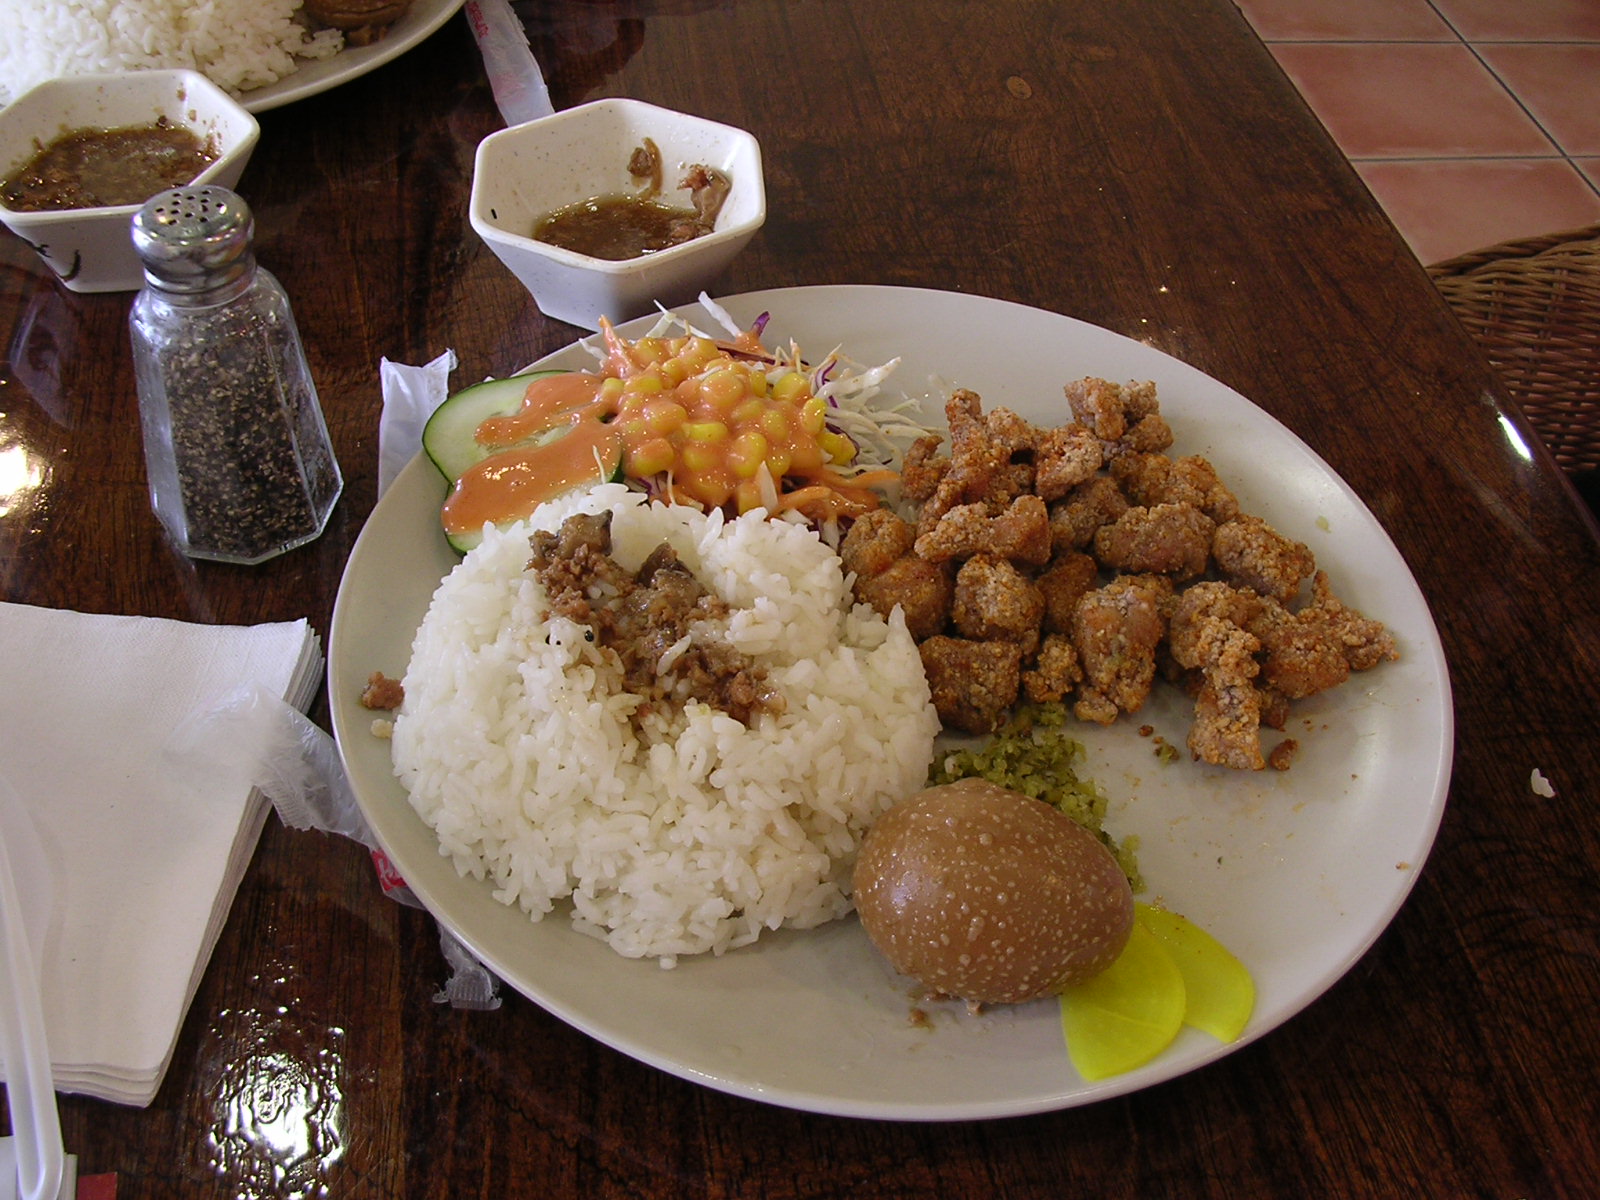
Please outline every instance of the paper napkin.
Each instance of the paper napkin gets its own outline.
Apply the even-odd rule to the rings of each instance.
[[[0,748],[9,778],[35,820],[56,880],[41,982],[56,1089],[141,1106],[151,1102],[170,1062],[181,1025],[255,847],[268,808],[265,799],[249,785],[251,762],[240,761],[237,773],[184,771],[169,752],[175,735],[245,686],[258,685],[303,711],[320,685],[322,657],[318,638],[305,621],[249,626],[211,626],[144,617],[107,616],[0,603]]]

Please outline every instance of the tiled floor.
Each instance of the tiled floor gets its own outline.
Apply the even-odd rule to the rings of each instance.
[[[1507,240],[1600,223],[1600,0],[1235,0],[1424,264]]]

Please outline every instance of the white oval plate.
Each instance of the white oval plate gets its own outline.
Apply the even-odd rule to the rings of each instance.
[[[492,899],[485,884],[459,877],[391,774],[388,750],[356,699],[372,670],[400,677],[434,586],[456,561],[437,527],[444,485],[426,459],[413,460],[378,504],[351,555],[337,600],[329,643],[333,725],[361,806],[381,843],[426,907],[507,983],[571,1025],[631,1057],[715,1089],[797,1109],[903,1121],[985,1118],[1061,1109],[1131,1092],[1194,1070],[1273,1030],[1337,981],[1384,930],[1412,887],[1440,823],[1451,765],[1453,725],[1447,670],[1432,618],[1412,574],[1372,514],[1327,465],[1283,425],[1218,381],[1150,347],[1064,316],[970,295],[885,287],[833,286],[766,291],[732,298],[724,306],[743,323],[769,311],[768,346],[793,338],[813,357],[838,346],[865,365],[903,357],[890,385],[920,395],[935,381],[976,389],[988,407],[1006,405],[1041,423],[1067,419],[1061,385],[1083,375],[1154,380],[1180,452],[1208,455],[1248,510],[1311,547],[1343,600],[1390,625],[1403,656],[1295,708],[1289,731],[1303,747],[1289,772],[1243,773],[1181,761],[1162,766],[1140,724],[1182,747],[1188,726],[1187,701],[1163,692],[1134,720],[1080,728],[1092,776],[1112,798],[1108,826],[1118,836],[1137,835],[1148,895],[1190,916],[1232,948],[1255,975],[1259,1002],[1243,1038],[1228,1046],[1187,1028],[1172,1047],[1140,1070],[1088,1084],[1070,1067],[1053,999],[970,1017],[958,1005],[930,1006],[931,1028],[912,1024],[912,987],[885,967],[852,917],[812,932],[783,932],[720,958],[682,959],[675,970],[621,957],[554,916],[538,924]],[[541,360],[540,366],[590,368],[595,360],[577,345]]]
[[[239,103],[252,113],[258,114],[320,93],[353,80],[396,58],[434,33],[463,5],[464,0],[415,0],[411,7],[389,30],[384,38],[368,46],[348,48],[329,58],[303,61],[297,70],[273,83],[239,94]]]

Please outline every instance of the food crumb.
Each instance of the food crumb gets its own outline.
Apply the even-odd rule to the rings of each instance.
[[[1530,786],[1533,793],[1545,798],[1553,798],[1556,794],[1555,790],[1549,781],[1538,768],[1533,768],[1530,780]]]
[[[390,720],[383,718],[375,718],[371,723],[370,729],[372,736],[384,740],[392,740],[394,728],[394,723]]]
[[[1269,753],[1267,757],[1268,765],[1279,771],[1286,771],[1291,767],[1293,760],[1299,749],[1298,740],[1291,738],[1286,738],[1275,746]]]
[[[401,681],[389,678],[379,671],[374,671],[369,677],[367,684],[360,696],[360,704],[369,709],[390,711],[401,706],[404,699],[404,689]]]
[[[930,1014],[924,1009],[920,1007],[914,1007],[909,1010],[908,1023],[915,1028],[932,1029],[933,1023]]]

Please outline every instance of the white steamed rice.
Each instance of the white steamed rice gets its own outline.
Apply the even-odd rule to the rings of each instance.
[[[304,0],[0,0],[0,105],[7,104],[38,83],[61,76],[134,69],[185,68],[202,72],[223,88],[237,94],[272,83],[296,71],[302,59],[320,59],[339,53],[344,36],[334,29],[314,33],[294,19]]]
[[[391,746],[397,775],[461,873],[491,880],[495,897],[538,920],[569,900],[574,925],[630,957],[674,957],[747,945],[767,929],[813,927],[849,912],[849,873],[865,828],[891,803],[923,786],[938,726],[917,650],[897,612],[890,622],[852,602],[839,560],[814,532],[799,525],[650,504],[618,484],[541,507],[528,522],[488,535],[440,585],[415,639]],[[746,727],[725,713],[699,704],[629,722],[639,697],[621,690],[620,673],[571,620],[544,620],[545,591],[527,570],[530,527],[554,530],[571,511],[612,511],[613,557],[632,571],[664,539],[698,578],[732,606],[726,636],[760,663],[787,700],[787,710]]]

